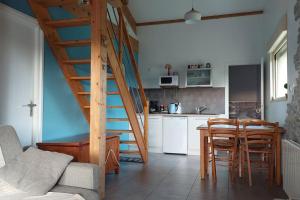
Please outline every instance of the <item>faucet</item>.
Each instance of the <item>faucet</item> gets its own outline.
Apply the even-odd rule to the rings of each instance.
[[[203,105],[199,107],[196,107],[195,109],[198,114],[201,114],[204,110],[208,109],[207,105]]]

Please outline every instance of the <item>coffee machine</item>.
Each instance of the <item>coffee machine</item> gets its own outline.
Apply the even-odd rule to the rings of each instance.
[[[149,104],[149,112],[152,113],[160,112],[159,104],[158,101],[150,101]]]

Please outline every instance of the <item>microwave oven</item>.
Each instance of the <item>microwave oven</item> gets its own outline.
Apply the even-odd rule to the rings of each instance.
[[[179,77],[178,75],[174,75],[172,76],[161,76],[159,80],[159,83],[160,87],[178,87],[179,85]]]

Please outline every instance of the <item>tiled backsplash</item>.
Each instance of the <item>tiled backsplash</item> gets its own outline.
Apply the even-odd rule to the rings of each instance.
[[[145,89],[146,97],[151,101],[158,101],[160,105],[167,105],[170,103],[181,102],[183,107],[183,113],[195,113],[195,108],[200,106],[205,105],[209,108],[202,113],[217,114],[221,114],[225,113],[225,88],[222,87],[218,88],[201,88],[197,87],[197,88],[165,88],[157,89]]]

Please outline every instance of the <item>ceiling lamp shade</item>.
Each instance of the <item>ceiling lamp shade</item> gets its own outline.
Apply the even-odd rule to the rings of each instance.
[[[202,17],[199,11],[198,11],[193,8],[191,10],[184,15],[185,23],[188,24],[194,24],[200,21],[201,21],[201,17]]]

